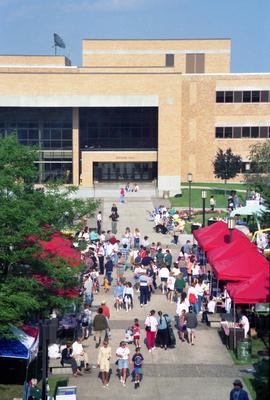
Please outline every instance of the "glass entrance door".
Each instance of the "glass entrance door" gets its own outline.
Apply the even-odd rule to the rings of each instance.
[[[94,180],[102,182],[103,181],[151,181],[157,178],[157,162],[140,162],[134,163],[126,162],[117,162],[113,163],[109,162],[94,162]]]

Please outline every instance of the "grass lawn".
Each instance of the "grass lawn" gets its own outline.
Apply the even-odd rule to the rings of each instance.
[[[251,400],[255,400],[257,399],[256,392],[254,386],[254,378],[249,376],[245,376],[244,378],[243,376],[243,380],[251,396]]]
[[[10,384],[2,385],[0,383],[0,399],[3,400],[11,400],[14,398],[22,398],[23,396],[23,385],[14,385]],[[50,395],[55,396],[56,387],[61,386],[67,386],[68,384],[69,378],[68,376],[60,375],[54,375],[49,377]],[[40,381],[38,385],[41,389],[42,385],[42,382]]]
[[[228,195],[225,195],[223,191],[212,189],[214,190],[207,190],[206,208],[208,209],[210,208],[209,203],[210,196],[213,195],[216,201],[216,208],[227,208],[228,202],[227,204]],[[189,208],[189,189],[182,189],[182,197],[177,198],[173,197],[170,198],[171,206],[176,207],[184,207]],[[191,188],[191,208],[202,208],[201,189]],[[246,193],[238,192],[238,196],[241,203],[245,205],[246,197]]]
[[[206,187],[215,188],[225,189],[229,191],[230,190],[247,190],[249,186],[244,183],[233,183],[227,182],[229,183],[225,184],[221,182],[210,183],[204,182],[192,182],[191,185],[192,186]],[[184,186],[188,186],[188,182],[182,182],[181,185]]]

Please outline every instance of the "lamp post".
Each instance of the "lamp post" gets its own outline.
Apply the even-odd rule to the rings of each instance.
[[[193,179],[192,173],[189,172],[187,176],[187,178],[189,186],[189,218],[188,218],[190,222],[191,220],[191,189],[192,177]]]
[[[202,190],[201,194],[202,200],[202,204],[203,220],[202,227],[205,227],[205,203],[207,196],[207,192],[206,190]]]
[[[230,232],[230,239],[229,241],[231,244],[232,240],[232,234],[233,230],[235,227],[235,219],[233,217],[229,217],[227,221],[228,224],[228,228]]]

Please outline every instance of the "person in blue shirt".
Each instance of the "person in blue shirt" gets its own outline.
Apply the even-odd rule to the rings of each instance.
[[[106,257],[107,261],[105,264],[105,275],[107,275],[109,283],[110,286],[112,282],[112,275],[111,277],[113,270],[113,263],[111,259],[109,258],[111,257]]]
[[[236,379],[233,383],[234,388],[231,390],[230,395],[230,400],[249,400],[249,398],[247,392],[243,389],[243,385],[241,381],[238,379]]]
[[[157,336],[160,342],[160,347],[165,349],[166,351],[167,349],[169,340],[168,323],[170,319],[168,316],[164,316],[162,312],[163,311],[158,311],[158,316],[157,320],[158,324],[158,329]]]
[[[124,288],[120,280],[119,282],[118,280],[117,285],[114,290],[115,302],[116,311],[119,311],[122,306],[123,300],[123,296]]]

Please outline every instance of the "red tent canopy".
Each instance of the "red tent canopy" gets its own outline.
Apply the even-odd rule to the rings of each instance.
[[[244,235],[240,235],[242,236],[239,236],[238,240],[233,241],[230,243],[224,243],[222,247],[218,247],[211,250],[207,252],[207,259],[208,261],[211,265],[219,260],[226,259],[239,255],[242,252],[247,250],[248,249],[252,249],[257,252],[257,246],[253,243],[251,243],[249,239]]]
[[[265,272],[269,271],[269,263],[263,255],[259,251],[255,251],[253,247],[249,248],[247,247],[244,249],[239,251],[238,255],[224,259],[220,259],[216,261],[211,264],[216,274],[217,279],[221,280],[225,280],[242,281],[248,279],[253,276],[258,274],[260,272]]]
[[[221,247],[230,243],[230,233],[227,224],[223,221],[219,221],[207,227],[199,229],[194,231],[193,234],[199,245],[205,252],[207,252],[217,248]],[[232,230],[232,241],[236,241],[247,237],[243,233],[236,229]]]
[[[268,303],[270,300],[269,272],[262,272],[256,275],[255,275],[243,282],[239,283],[227,283],[227,289],[230,296],[235,304],[247,304]]]

